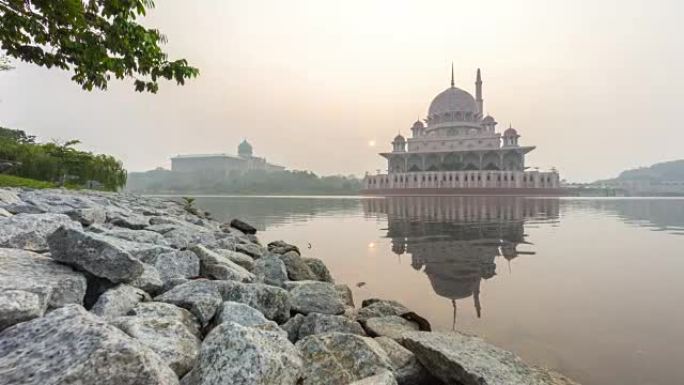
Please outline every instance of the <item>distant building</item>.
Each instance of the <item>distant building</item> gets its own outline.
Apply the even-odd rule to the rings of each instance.
[[[263,158],[253,156],[253,146],[244,139],[238,146],[238,156],[226,154],[201,154],[181,155],[171,158],[173,172],[227,175],[236,172],[245,172],[251,170],[263,170],[269,172],[285,170],[285,167],[269,163]]]
[[[452,68],[451,86],[436,96],[430,104],[427,117],[424,121],[418,120],[411,126],[412,136],[407,139],[399,133],[392,142],[392,151],[379,154],[387,159],[387,173],[365,177],[365,193],[376,194],[471,194],[476,193],[511,194],[553,194],[559,191],[559,175],[554,169],[549,172],[526,171],[525,156],[536,147],[519,145],[520,134],[511,126],[501,134],[496,129],[497,122],[492,116],[483,114],[482,80],[479,68],[476,77],[476,97],[454,85]]]

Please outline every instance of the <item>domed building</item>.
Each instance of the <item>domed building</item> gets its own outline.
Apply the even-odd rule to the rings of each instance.
[[[379,154],[387,159],[387,174],[367,175],[365,179],[365,193],[386,195],[390,194],[456,194],[460,193],[533,194],[557,194],[561,192],[559,188],[559,176],[557,172],[528,171],[524,156],[536,147],[520,145],[518,132],[511,126],[502,134],[496,130],[497,122],[491,115],[484,116],[484,106],[481,71],[477,70],[475,85],[475,97],[468,92],[455,86],[452,67],[451,86],[438,94],[431,102],[425,119],[416,121],[410,128],[411,138],[404,138],[400,133],[392,142],[392,151]]]
[[[238,156],[223,153],[215,154],[200,154],[178,155],[171,158],[172,166],[172,171],[176,172],[201,174],[215,176],[226,176],[235,172],[243,173],[250,170],[263,170],[269,172],[285,170],[285,167],[269,163],[265,158],[253,156],[253,147],[247,140],[243,140],[238,146]]]

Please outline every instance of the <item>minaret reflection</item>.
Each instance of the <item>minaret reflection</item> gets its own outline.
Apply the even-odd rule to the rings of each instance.
[[[453,315],[453,327],[455,328],[457,312],[457,301],[472,297],[477,318],[482,317],[482,306],[480,300],[481,282],[496,276],[496,257],[503,257],[509,262],[519,256],[534,253],[517,250],[518,246],[525,243],[525,223],[540,220],[547,222],[559,218],[559,201],[555,199],[528,199],[517,197],[474,197],[390,197],[383,199],[364,200],[364,209],[367,215],[386,215],[388,223],[387,237],[391,239],[393,253],[398,255],[409,254],[413,268],[426,274],[436,294],[451,300]]]

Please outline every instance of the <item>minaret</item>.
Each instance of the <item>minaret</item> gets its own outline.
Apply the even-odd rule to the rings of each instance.
[[[454,66],[452,61],[451,66],[451,82],[450,84],[452,88],[455,87],[454,74]]]
[[[481,72],[479,68],[477,69],[476,82],[475,81],[476,89],[476,101],[479,111],[480,115],[483,115],[483,106],[482,89],[482,85]]]

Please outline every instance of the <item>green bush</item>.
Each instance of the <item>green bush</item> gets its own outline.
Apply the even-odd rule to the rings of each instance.
[[[32,179],[19,177],[16,176],[0,174],[0,187],[22,187],[38,189],[42,189],[55,187],[54,183],[40,181]]]

